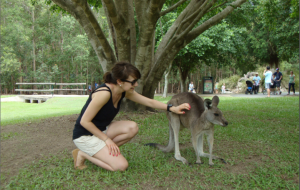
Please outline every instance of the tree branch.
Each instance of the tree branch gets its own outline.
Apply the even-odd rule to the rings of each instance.
[[[222,6],[228,2],[229,1],[225,1],[225,2],[217,6],[212,8],[213,9],[208,10],[207,13],[217,8]]]
[[[178,7],[182,4],[188,0],[182,0],[178,2],[170,7],[164,11],[163,10],[160,14],[160,16],[164,16],[166,14],[172,11]]]
[[[107,20],[108,25],[110,32],[110,33],[113,43],[115,51],[116,59],[118,59],[118,51],[116,37],[116,33],[114,27],[110,18],[108,15],[108,11],[106,6],[104,2],[103,1],[104,0],[100,0],[102,1],[103,8],[104,9]]]
[[[119,13],[118,15],[117,10],[115,4],[113,0],[103,0],[107,8],[108,12],[108,14],[116,30],[120,30],[120,22]]]
[[[195,19],[196,16],[196,18],[200,16],[200,15],[202,16],[198,19],[200,20],[200,18],[205,14],[200,14],[205,12],[203,10],[204,5],[205,7],[209,1],[210,0],[206,0],[195,12],[194,10],[194,13],[183,20],[180,24],[178,28],[176,33],[178,34],[181,30],[181,29],[184,25],[186,23],[194,19],[194,21],[192,23],[196,21],[197,22],[198,22],[197,19]],[[211,1],[210,5],[212,3]],[[192,25],[191,23],[190,26]]]
[[[81,7],[83,10],[90,23],[94,29],[97,37],[99,38],[99,40],[103,47],[106,53],[109,57],[114,56],[113,51],[104,34],[97,20],[91,10],[86,0],[85,1],[77,0],[73,0],[73,2],[74,2]],[[78,4],[77,3],[78,1]]]
[[[90,42],[94,49],[98,57],[100,64],[101,64],[104,71],[105,72],[111,68],[115,62],[116,60],[113,51],[110,46],[104,35],[102,36],[100,35],[98,36],[89,19],[81,7],[75,3],[70,0],[52,0],[53,2],[71,14],[79,23],[85,31],[88,37]],[[100,29],[100,34],[102,31],[99,25],[98,26]]]
[[[227,6],[223,11],[212,17],[208,20],[190,32],[189,32],[185,38],[187,44],[193,40],[202,33],[209,28],[215,25],[230,14],[234,9],[234,7],[238,7],[240,6],[248,0],[236,0],[236,1]]]
[[[145,2],[138,0],[134,0],[135,8],[136,13],[137,17],[138,26],[141,26],[141,22],[143,18],[143,15],[145,11],[144,12],[145,5],[144,7],[145,3]]]
[[[211,1],[207,6],[208,0],[206,0],[201,6],[200,8],[195,11],[198,15],[194,19],[190,25],[189,23],[189,26],[185,28],[185,30],[178,35],[179,31],[180,31],[184,24],[182,23],[177,30],[174,36],[170,41],[165,48],[166,49],[173,48],[175,45],[177,43],[184,38],[187,33],[188,35],[188,33],[201,18],[206,12],[215,2],[217,0]],[[188,20],[192,20],[195,15],[194,13],[186,19],[181,22],[188,22]],[[164,52],[156,59],[158,60],[160,59],[165,52]],[[198,11],[201,9],[202,9],[199,14]],[[157,68],[160,66],[158,63]],[[204,8],[202,7],[205,6]],[[179,48],[178,46],[177,48]]]
[[[158,47],[156,51],[155,58],[155,63],[156,61],[160,55],[160,54],[164,52],[165,48],[172,38],[178,27],[182,21],[189,13],[191,8],[195,7],[195,1],[191,1],[188,5],[181,13],[177,18],[170,28],[169,29],[162,39],[162,41],[160,42]]]

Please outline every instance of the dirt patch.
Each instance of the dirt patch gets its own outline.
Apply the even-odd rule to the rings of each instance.
[[[39,160],[47,157],[52,154],[55,155],[65,150],[70,151],[76,148],[72,141],[72,132],[76,120],[79,115],[72,115],[68,116],[59,117],[44,119],[39,122],[34,123],[30,123],[32,122],[14,125],[1,126],[1,134],[6,134],[13,133],[18,135],[10,137],[6,140],[1,140],[1,171],[2,179],[5,178],[6,183],[13,176],[18,174],[20,168],[27,164],[29,164],[33,161]]]

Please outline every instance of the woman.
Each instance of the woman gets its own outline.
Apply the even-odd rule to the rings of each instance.
[[[129,141],[136,135],[139,129],[136,123],[132,121],[112,121],[118,112],[123,98],[125,97],[130,100],[152,108],[167,110],[177,114],[184,114],[183,109],[190,110],[190,105],[186,103],[176,107],[171,105],[167,105],[155,100],[147,98],[139,94],[134,90],[138,85],[137,81],[140,77],[140,73],[137,68],[130,64],[125,62],[120,62],[115,64],[111,72],[107,72],[104,76],[105,83],[99,86],[91,93],[76,122],[73,132],[73,141],[78,148],[72,151],[75,169],[85,169],[87,166],[83,163],[86,159],[99,166],[107,170],[114,171],[123,171],[128,167],[128,163],[121,153],[119,147],[120,146]]]
[[[295,95],[295,74],[294,76],[293,71],[291,71],[289,77],[289,88],[287,96],[288,95],[290,94],[291,87],[293,87],[293,95]]]

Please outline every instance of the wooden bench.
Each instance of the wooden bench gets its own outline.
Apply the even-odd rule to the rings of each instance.
[[[18,84],[18,89],[15,89],[15,91],[19,92],[20,95],[20,92],[51,92],[52,96],[53,95],[55,91],[79,91],[83,92],[81,94],[83,95],[88,90],[85,88],[86,84],[86,83],[16,83],[17,86]],[[50,89],[20,89],[20,85],[50,85],[49,88]],[[64,88],[54,88],[54,86],[68,86],[70,85],[77,85],[75,86],[83,85],[83,88],[68,89]]]

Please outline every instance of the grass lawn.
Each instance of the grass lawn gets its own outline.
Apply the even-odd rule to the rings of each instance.
[[[5,98],[14,97],[18,95],[1,95],[1,98]]]
[[[87,99],[87,97],[70,97],[66,98],[57,97],[49,99],[44,103],[38,104],[34,103],[12,102],[1,102],[1,125],[15,124],[25,122],[34,122],[44,118],[59,116],[65,115],[78,114],[81,110],[83,106]]]
[[[20,171],[19,175],[14,177],[6,187],[8,189],[244,189],[299,189],[299,97],[267,98],[242,98],[220,97],[219,107],[230,124],[226,127],[215,126],[214,148],[213,152],[227,161],[227,165],[218,160],[214,161],[215,165],[211,167],[208,164],[208,158],[202,158],[205,164],[200,165],[194,164],[190,166],[184,165],[180,162],[175,160],[174,153],[165,153],[150,147],[142,146],[146,143],[153,142],[167,145],[168,139],[168,123],[165,113],[134,114],[128,113],[120,113],[119,117],[126,115],[132,120],[138,123],[140,129],[138,135],[130,142],[120,148],[122,153],[128,159],[129,167],[125,172],[109,172],[94,165],[87,161],[88,168],[82,171],[73,170],[73,161],[68,151],[58,155],[54,155],[26,166]],[[77,113],[79,112],[86,99],[78,98],[70,98],[66,101],[54,98],[42,104],[25,104],[30,113],[23,117],[25,107],[15,104],[17,110],[9,110],[15,115],[12,117],[5,113],[10,106],[4,104],[5,108],[1,107],[1,116],[5,116],[5,122],[10,123],[13,119],[22,115],[22,119],[18,119],[18,122],[27,121],[31,119]],[[190,141],[190,132],[186,130],[181,130],[180,137],[181,155],[191,163],[195,163],[196,157]],[[163,102],[167,102],[169,98],[162,99],[156,96],[155,98]],[[208,152],[207,143],[203,151]]]

